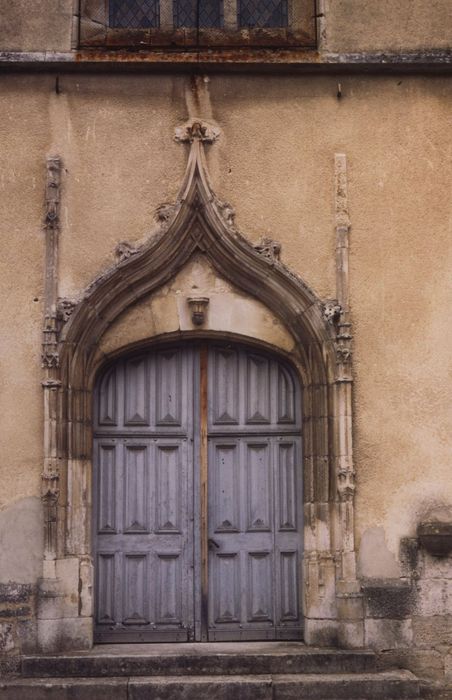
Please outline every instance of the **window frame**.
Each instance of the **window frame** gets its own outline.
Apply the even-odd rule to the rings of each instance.
[[[316,23],[315,0],[288,0],[289,6],[288,12],[293,21],[292,26],[277,28],[242,28],[238,26],[238,0],[223,0],[223,28],[189,28],[173,26],[173,0],[159,0],[159,28],[118,28],[109,26],[109,0],[81,0],[80,15],[79,48],[115,50],[123,49],[141,51],[192,51],[202,49],[230,50],[247,48],[254,49],[316,49]]]

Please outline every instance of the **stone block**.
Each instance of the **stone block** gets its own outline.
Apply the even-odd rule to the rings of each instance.
[[[340,648],[351,649],[358,649],[364,647],[364,621],[355,621],[357,622],[345,621],[341,621],[338,626],[338,641]]]
[[[336,620],[330,619],[324,619],[324,620],[305,618],[305,641],[308,645],[315,646],[338,646],[338,624]]]
[[[127,679],[84,679],[80,678],[74,679],[50,679],[22,679],[0,682],[0,696],[2,700],[50,700],[128,700],[127,687]]]
[[[399,579],[388,579],[390,580],[371,581],[366,581],[363,586],[363,590],[365,610],[365,616],[369,618],[401,619],[410,617],[413,611],[415,596],[410,584]]]
[[[413,636],[412,624],[410,619],[365,619],[365,645],[375,650],[404,648],[410,646],[412,642]]]
[[[129,652],[121,645],[94,649],[88,652],[47,655],[25,656],[22,661],[22,673],[24,677],[36,678],[51,677],[95,677],[99,678],[164,676],[168,678],[182,676],[236,676],[292,674],[324,674],[326,669],[331,673],[373,673],[376,668],[376,658],[374,653],[367,650],[351,651],[332,649],[323,650],[310,648],[303,645],[281,644],[269,648],[266,643],[251,642],[238,645],[216,643],[204,645],[179,645],[176,654],[174,645],[142,645],[139,652],[132,646]]]
[[[7,583],[0,583],[0,605],[2,606],[24,604],[28,603],[35,593],[35,586],[28,584],[9,582]]]
[[[272,681],[270,676],[221,676],[166,678],[162,677],[135,679],[130,679],[128,687],[128,700],[149,700],[153,698],[160,700],[212,700],[229,700],[233,698],[240,698],[240,700],[272,700],[273,696]]]
[[[0,654],[4,654],[12,651],[15,647],[15,642],[13,632],[13,625],[10,623],[0,623]]]
[[[16,629],[20,650],[22,654],[33,653],[37,650],[37,623],[36,619],[30,619],[28,620],[19,620]]]
[[[363,597],[361,593],[342,593],[337,595],[337,605],[338,617],[342,620],[355,621],[363,619]]]
[[[452,555],[445,557],[437,557],[429,555],[427,552],[423,552],[420,564],[421,564],[422,578],[439,578],[452,579]]]
[[[58,579],[41,579],[39,586],[39,590],[37,598],[37,617],[42,620],[49,619],[58,619],[62,617],[62,596],[60,582]]]
[[[421,696],[423,700],[452,700],[452,686],[445,687],[442,683],[434,682],[430,682],[426,683],[421,683]]]
[[[60,588],[62,596],[62,605],[61,607],[62,617],[77,617],[79,612],[79,598],[80,568],[79,559],[75,557],[56,560],[56,571],[60,584]]]
[[[90,649],[93,644],[93,629],[92,618],[79,618],[43,619],[38,619],[38,645],[40,652],[45,653]]]
[[[366,699],[379,700],[414,700],[418,695],[418,681],[409,671],[393,671],[370,674],[343,674],[337,675],[329,673],[313,676],[308,674],[276,676],[273,677],[274,690],[273,700],[300,700],[304,698],[319,700],[333,699],[338,700]]]
[[[440,645],[452,645],[452,614],[447,615],[435,616],[428,617],[413,616],[412,620],[413,634],[413,644],[418,647],[434,648]]]
[[[449,603],[452,603],[452,580],[444,579],[422,579],[417,582],[416,589],[416,611],[418,615],[423,616],[445,615],[450,610]]]
[[[382,527],[368,528],[362,535],[358,558],[358,571],[362,577],[373,578],[398,578],[401,574],[401,570],[394,553],[389,550],[386,542],[384,529]]]
[[[440,681],[444,680],[444,656],[440,652],[428,649],[412,649],[388,650],[381,651],[377,658],[378,668],[383,669],[402,668],[406,668],[420,678],[436,680]]]
[[[93,567],[91,563],[87,561],[80,561],[80,612],[83,617],[88,617],[93,615]]]

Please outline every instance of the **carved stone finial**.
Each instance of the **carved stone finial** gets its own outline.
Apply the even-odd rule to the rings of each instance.
[[[349,364],[351,361],[352,352],[351,348],[346,345],[342,343],[338,343],[336,346],[336,360],[338,364]]]
[[[139,251],[133,246],[126,241],[122,241],[116,246],[115,253],[119,262],[126,260]]]
[[[191,316],[193,324],[199,326],[203,325],[205,321],[206,310],[209,303],[209,298],[205,297],[187,297],[187,302],[191,310]]]
[[[156,208],[155,213],[156,220],[160,223],[168,223],[173,217],[177,209],[177,205],[173,203],[162,203]]]
[[[46,209],[45,220],[46,226],[54,226],[58,224],[59,190],[60,181],[61,159],[57,156],[52,156],[47,159],[47,171],[46,194]]]
[[[280,261],[281,244],[267,237],[263,237],[260,242],[253,246],[255,250],[266,258],[272,261]]]
[[[191,143],[196,140],[207,143],[212,143],[216,141],[220,134],[220,129],[217,127],[209,124],[200,120],[194,120],[175,128],[175,140],[180,143]]]
[[[233,226],[235,217],[235,211],[231,204],[227,202],[221,200],[217,197],[215,197],[215,203],[223,219],[228,226]]]
[[[342,311],[342,307],[336,299],[329,299],[331,300],[326,300],[322,306],[323,315],[325,319],[329,325],[335,325],[339,321]]]
[[[57,350],[50,350],[50,349],[43,352],[41,358],[42,356],[42,367],[46,369],[54,369],[59,367],[59,360],[60,362],[59,354]]]
[[[59,298],[58,300],[57,315],[58,319],[64,323],[68,321],[74,310],[77,304],[77,302],[68,298]]]
[[[338,494],[341,501],[347,501],[353,499],[356,487],[355,480],[356,474],[352,465],[347,461],[339,465],[338,464],[337,477],[337,484]]]

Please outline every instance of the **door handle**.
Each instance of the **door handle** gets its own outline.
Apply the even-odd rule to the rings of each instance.
[[[210,549],[216,548],[217,549],[221,548],[220,547],[220,546],[213,538],[209,538],[208,541],[208,545]]]

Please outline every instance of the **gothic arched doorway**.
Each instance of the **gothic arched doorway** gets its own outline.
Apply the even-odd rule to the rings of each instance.
[[[302,638],[301,589],[302,527],[301,386],[294,370],[283,360],[262,350],[233,343],[206,342],[171,345],[118,359],[102,373],[95,392],[94,431],[94,553],[96,589],[95,639],[102,642],[298,639]]]

